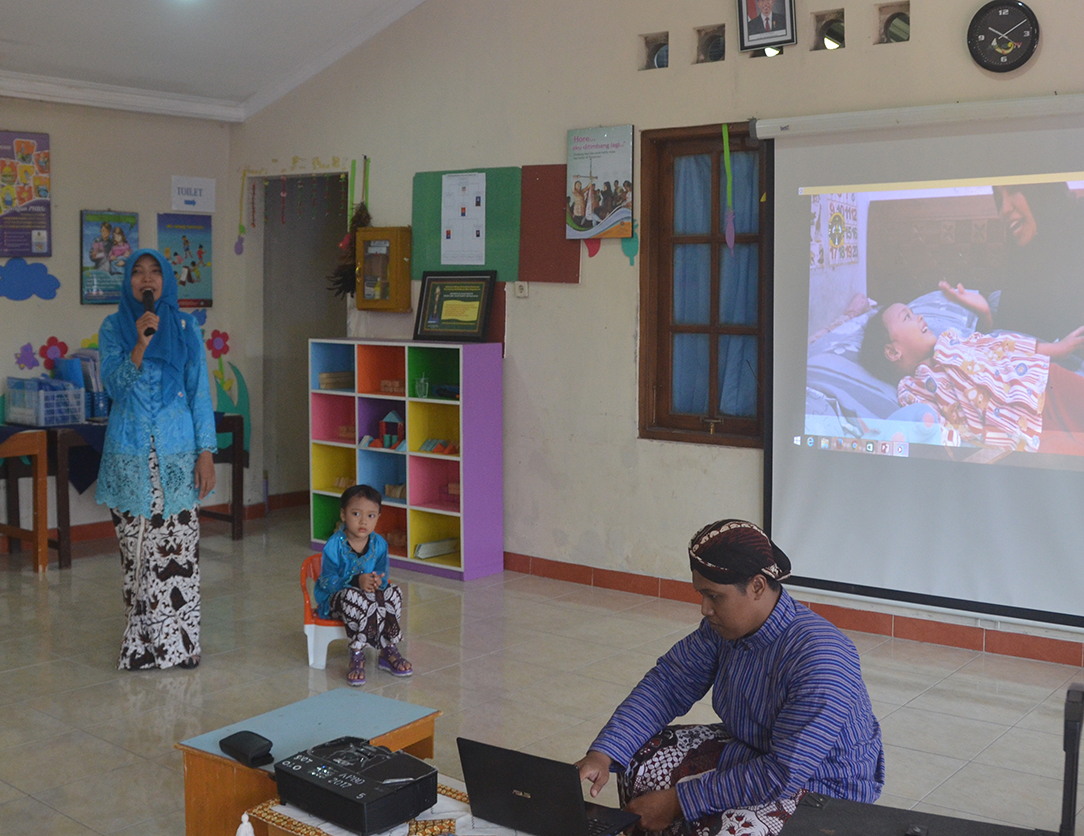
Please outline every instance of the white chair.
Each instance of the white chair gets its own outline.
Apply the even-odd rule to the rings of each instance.
[[[304,602],[304,631],[307,638],[309,667],[323,670],[326,666],[327,650],[329,644],[333,641],[347,638],[345,628],[341,620],[321,618],[318,614],[312,600],[308,584],[309,579],[315,583],[320,574],[322,554],[317,553],[307,557],[302,566],[300,579]]]

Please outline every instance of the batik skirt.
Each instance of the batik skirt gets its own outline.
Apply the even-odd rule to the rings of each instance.
[[[333,593],[329,601],[330,616],[343,620],[349,643],[351,651],[361,650],[366,644],[381,651],[384,647],[397,645],[402,639],[400,621],[402,606],[402,596],[400,588],[390,583],[385,589],[367,593],[351,585]]]
[[[164,499],[156,453],[152,447],[149,459],[152,489],[151,518],[111,508],[119,543],[123,572],[123,592],[127,623],[123,637],[118,665],[120,669],[166,668],[199,661],[200,594],[198,505],[169,516],[163,516]]]
[[[681,778],[715,770],[724,747],[734,741],[719,725],[675,725],[666,728],[646,743],[633,757],[628,768],[618,774],[618,792],[622,806],[626,805],[631,799],[650,791],[671,789]],[[681,819],[662,832],[667,836],[777,836],[792,814],[805,791],[801,790],[793,796],[754,806],[730,809],[689,822]],[[639,836],[645,832],[635,827],[631,833]]]

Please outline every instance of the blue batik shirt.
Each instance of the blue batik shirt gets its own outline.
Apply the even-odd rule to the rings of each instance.
[[[759,631],[733,642],[721,638],[704,619],[696,631],[677,643],[635,687],[589,748],[606,754],[622,769],[651,737],[693,707],[711,689],[713,710],[734,741],[725,747],[715,770],[680,779],[676,787],[683,814],[688,821],[723,810],[769,803],[806,789],[834,797],[872,803],[879,797],[884,781],[884,759],[879,724],[873,715],[855,647],[836,627],[793,600],[784,589],[773,611]]]
[[[324,546],[321,563],[321,572],[314,589],[318,615],[323,618],[330,618],[330,600],[333,594],[349,585],[355,575],[376,572],[382,575],[380,590],[386,589],[388,585],[388,548],[386,540],[375,532],[370,533],[364,554],[359,555],[351,548],[343,531],[339,530],[330,537]]]
[[[145,360],[138,368],[131,360],[130,351],[123,348],[118,335],[117,313],[105,318],[98,335],[103,385],[112,401],[96,492],[96,501],[109,507],[150,518],[151,514],[152,491],[148,464],[152,438],[157,453],[164,499],[164,515],[168,516],[194,507],[199,499],[194,479],[195,462],[200,451],[217,451],[215,424],[210,394],[204,349],[198,325],[190,315],[181,314],[181,321],[190,359],[183,369],[183,386],[169,402],[163,403],[161,366]]]

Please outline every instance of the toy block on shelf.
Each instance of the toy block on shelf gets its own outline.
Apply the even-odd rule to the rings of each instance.
[[[401,438],[405,436],[405,426],[401,418],[397,412],[391,411],[379,423],[379,434],[384,447],[391,448],[396,446]]]
[[[405,549],[407,545],[407,533],[403,530],[395,529],[388,532],[385,538],[390,548]]]
[[[421,543],[416,545],[413,555],[415,559],[424,560],[456,552],[459,547],[459,542],[458,538],[448,538],[444,539]]]
[[[353,371],[340,371],[338,372],[322,372],[318,374],[319,389],[352,389],[354,384],[354,375]]]
[[[406,484],[393,484],[387,483],[384,487],[384,495],[388,498],[405,499],[406,495]]]
[[[380,390],[382,394],[405,395],[406,390],[405,385],[405,381],[401,379],[382,379],[380,382]]]

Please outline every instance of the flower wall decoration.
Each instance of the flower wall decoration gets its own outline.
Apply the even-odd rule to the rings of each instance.
[[[39,363],[34,353],[33,347],[31,343],[26,343],[21,348],[19,352],[15,354],[16,362],[20,369],[31,369],[37,367]]]
[[[229,336],[228,332],[221,332],[216,329],[212,331],[212,336],[206,340],[206,346],[211,353],[213,358],[218,360],[218,369],[213,371],[214,375],[227,391],[231,388],[233,381],[225,378],[224,364],[222,358],[225,355],[229,353]]]
[[[45,344],[40,347],[38,352],[39,356],[43,358],[45,368],[51,371],[54,367],[55,361],[64,357],[68,350],[67,344],[61,341],[56,336],[50,336]]]

